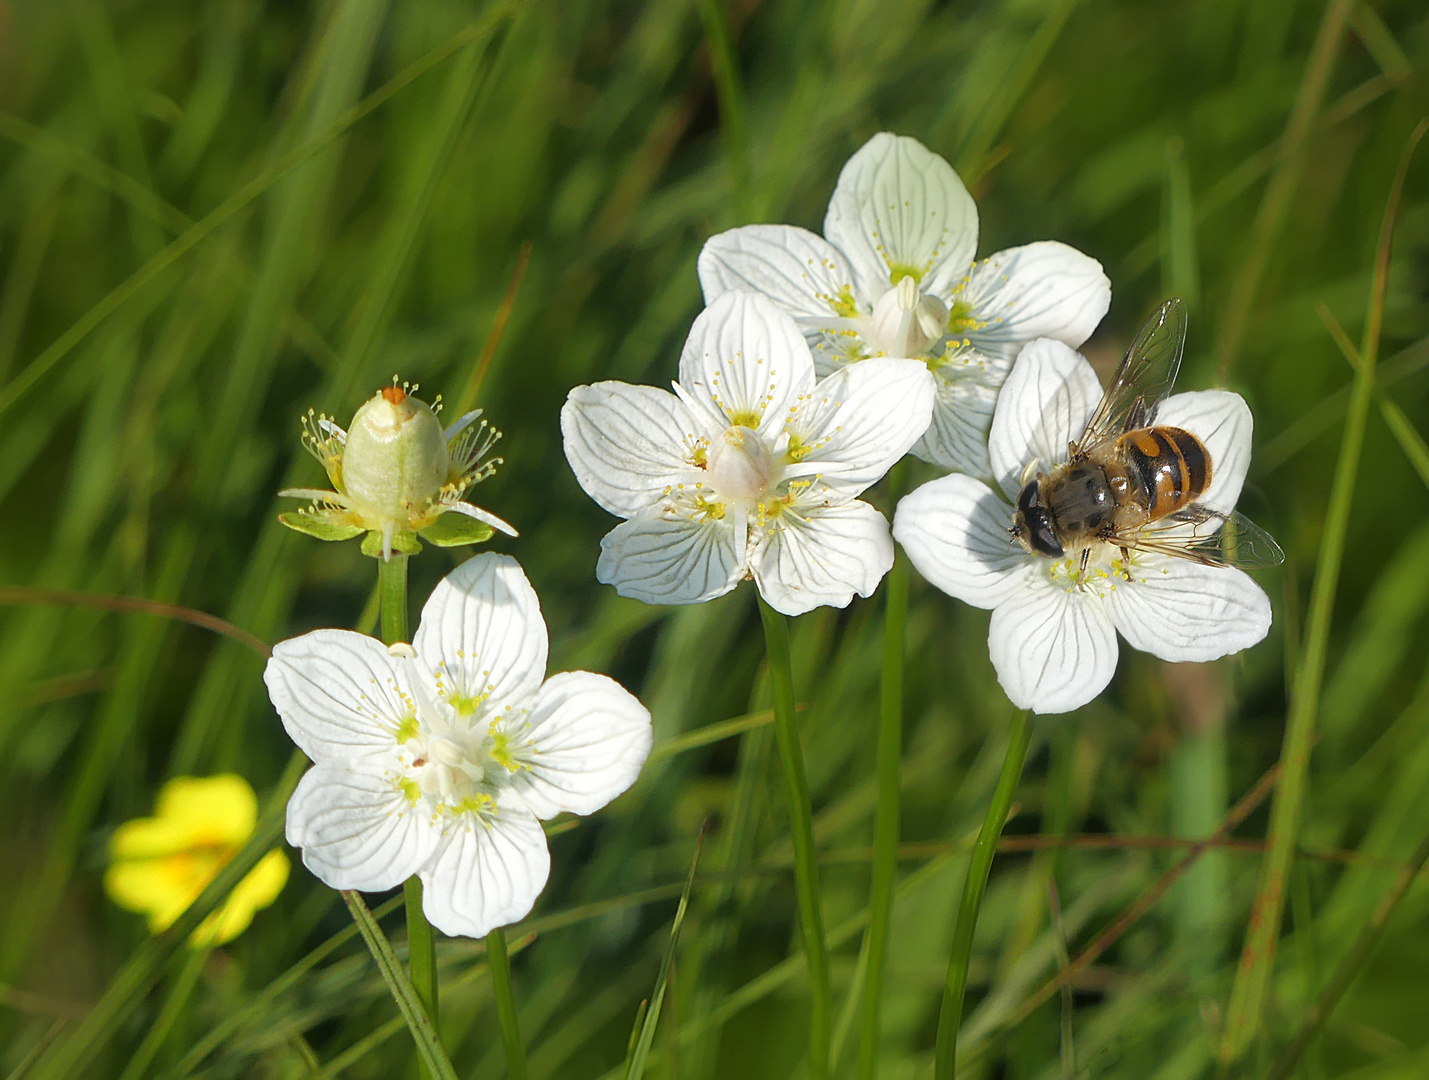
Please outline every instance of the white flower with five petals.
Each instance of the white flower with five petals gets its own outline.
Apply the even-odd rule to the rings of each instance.
[[[1272,610],[1265,592],[1241,570],[1135,549],[1127,566],[1111,544],[1094,544],[1085,575],[1080,571],[1080,551],[1056,560],[1028,553],[1011,535],[1014,501],[1032,462],[1045,470],[1066,459],[1066,448],[1081,436],[1103,391],[1087,360],[1060,342],[1039,339],[1024,347],[999,397],[990,433],[990,461],[1000,492],[971,477],[953,474],[924,484],[898,503],[893,530],[917,570],[939,589],[974,606],[992,610],[988,648],[1001,685],[1014,704],[1041,713],[1065,713],[1090,702],[1110,683],[1118,661],[1117,632],[1133,647],[1167,661],[1208,661],[1249,647],[1267,636]],[[1226,514],[1234,509],[1249,465],[1253,420],[1244,399],[1229,391],[1209,390],[1169,395],[1155,411],[1155,424],[1186,429],[1205,445],[1212,463],[1211,484],[1196,505]]]
[[[707,303],[733,290],[751,290],[769,296],[796,318],[812,349],[821,375],[869,357],[921,358],[936,376],[937,396],[929,428],[911,452],[930,463],[980,476],[988,476],[987,435],[997,394],[1021,346],[1034,338],[1052,337],[1076,348],[1090,335],[1110,306],[1110,284],[1099,263],[1066,245],[1048,240],[1008,249],[975,263],[979,220],[974,202],[952,166],[914,139],[883,132],[870,139],[844,166],[829,205],[822,236],[787,225],[747,225],[711,237],[699,257],[698,270]]]
[[[651,747],[650,714],[632,695],[606,676],[580,671],[545,677],[548,638],[535,593],[517,562],[506,555],[482,554],[457,567],[430,595],[411,645],[386,646],[365,635],[343,630],[318,630],[278,644],[264,674],[270,696],[291,738],[314,762],[287,805],[287,838],[316,876],[335,889],[389,890],[416,873],[424,883],[423,908],[430,922],[447,934],[479,937],[526,915],[549,876],[549,854],[540,821],[562,812],[590,814],[627,789],[637,777]]]
[[[574,388],[561,412],[566,458],[583,488],[604,509],[627,520],[604,537],[596,577],[626,596],[657,604],[693,604],[724,594],[750,576],[771,607],[792,616],[822,605],[845,607],[855,593],[868,597],[893,564],[893,547],[886,518],[857,497],[903,456],[926,428],[934,401],[933,379],[922,362],[884,358],[849,367],[817,382],[811,353],[793,318],[757,294],[733,292],[717,300],[696,318],[682,354],[674,391],[610,381]]]

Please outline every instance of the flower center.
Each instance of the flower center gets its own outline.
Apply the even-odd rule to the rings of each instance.
[[[707,458],[710,483],[723,501],[736,504],[751,505],[760,501],[776,481],[777,468],[769,449],[760,435],[750,428],[734,425],[711,441]]]
[[[904,276],[876,302],[873,310],[870,343],[876,352],[895,357],[919,357],[942,338],[948,326],[949,311],[946,305],[935,297],[922,294],[913,276]]]
[[[418,733],[401,745],[402,776],[399,782],[412,802],[423,796],[433,799],[441,809],[456,813],[480,810],[491,805],[496,794],[523,765],[513,759],[506,736],[494,729],[477,728],[470,731],[422,724]]]

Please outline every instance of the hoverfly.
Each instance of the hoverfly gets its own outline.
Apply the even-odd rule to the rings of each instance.
[[[1079,440],[1068,447],[1068,461],[1026,480],[1018,496],[1011,533],[1030,554],[1057,559],[1080,552],[1079,582],[1084,576],[1094,548],[1101,543],[1120,549],[1124,574],[1133,550],[1158,553],[1211,565],[1262,568],[1280,564],[1285,556],[1272,537],[1241,514],[1197,505],[1210,486],[1215,464],[1202,440],[1182,428],[1155,425],[1156,409],[1171,391],[1181,362],[1187,326],[1186,307],[1179,298],[1165,301],[1137,335]]]

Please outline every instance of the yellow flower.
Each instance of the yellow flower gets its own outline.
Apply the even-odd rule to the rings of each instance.
[[[238,775],[226,774],[208,778],[178,777],[168,781],[160,792],[154,817],[131,820],[118,828],[110,841],[110,865],[103,883],[110,898],[122,908],[147,914],[151,933],[159,933],[172,924],[252,834],[257,819],[257,801],[251,786]],[[255,912],[273,903],[288,879],[289,861],[280,850],[270,851],[234,889],[223,906],[209,915],[192,934],[189,944],[197,949],[226,943],[247,928]]]
[[[480,410],[470,411],[444,431],[433,408],[393,381],[361,406],[345,431],[329,417],[310,414],[304,421],[304,445],[324,467],[334,489],[296,488],[280,491],[280,496],[310,499],[308,508],[278,515],[284,525],[324,541],[344,540],[366,533],[363,551],[389,560],[393,553],[414,554],[422,549],[417,536],[442,547],[485,542],[496,528],[515,537],[516,529],[491,513],[464,500],[467,490],[492,474],[502,459],[486,457],[500,435],[480,418]]]

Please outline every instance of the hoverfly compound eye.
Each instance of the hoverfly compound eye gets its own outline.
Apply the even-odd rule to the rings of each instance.
[[[1033,479],[1024,486],[1019,494],[1017,501],[1017,507],[1025,516],[1039,506],[1038,480]]]
[[[1039,553],[1050,558],[1060,558],[1065,552],[1052,527],[1049,513],[1044,508],[1036,507],[1029,511],[1026,518],[1028,526],[1031,545]]]

